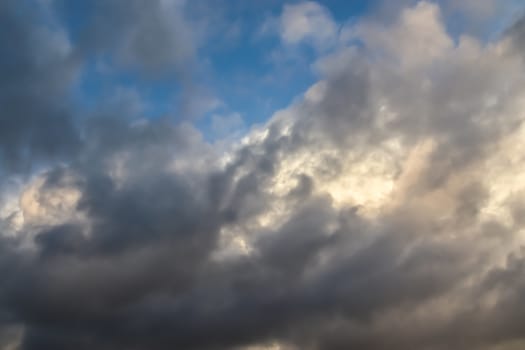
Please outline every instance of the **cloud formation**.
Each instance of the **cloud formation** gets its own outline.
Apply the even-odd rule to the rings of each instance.
[[[192,124],[102,115],[79,121],[72,110],[56,114],[82,63],[82,57],[57,27],[46,29],[18,15],[17,4],[7,1],[0,10],[1,24],[19,37],[17,50],[2,49],[1,70],[13,76],[0,85],[0,99],[9,107],[0,111],[0,152],[6,164],[43,162],[41,167],[22,176],[5,167],[0,210],[0,347],[19,350],[46,349],[159,350],[170,349],[235,350],[442,349],[513,350],[525,345],[523,306],[525,253],[524,118],[525,89],[522,20],[496,41],[484,42],[466,34],[454,39],[447,31],[440,6],[425,0],[403,9],[395,20],[363,19],[337,31],[328,10],[313,1],[282,7],[283,39],[293,43],[312,38],[311,46],[325,42],[325,32],[312,31],[309,24],[327,21],[333,43],[320,53],[312,67],[320,79],[292,104],[274,114],[269,121],[221,148],[209,143]],[[103,19],[116,28],[98,43],[124,63],[149,72],[173,66],[181,68],[194,53],[192,45],[179,42],[187,29],[183,15],[178,11],[173,22],[162,22],[163,6],[183,6],[169,1],[133,1],[127,8],[119,1],[110,3],[124,20]],[[42,34],[47,41],[31,39]]]
[[[42,3],[40,6],[20,5],[15,1],[7,0],[0,5],[0,27],[2,46],[2,58],[0,66],[0,104],[2,108],[0,123],[0,167],[19,170],[27,168],[30,160],[56,155],[59,158],[71,153],[78,145],[79,141],[72,118],[62,100],[78,73],[78,64],[72,55],[72,47],[65,33]]]
[[[332,43],[335,39],[337,35],[337,26],[332,17],[327,9],[315,2],[301,2],[301,3],[290,5],[285,5],[280,20],[280,35],[283,42],[288,45],[296,45],[305,41],[311,41],[316,47],[321,49]]]
[[[196,37],[184,15],[185,7],[185,1],[176,0],[162,1],[151,1],[136,0],[124,2],[119,0],[97,1],[92,3],[94,13],[91,25],[93,29],[86,34],[87,48],[100,50],[101,52],[112,51],[117,63],[127,67],[138,69],[143,73],[151,75],[165,74],[174,71],[179,74],[185,74],[195,55],[195,49]]]

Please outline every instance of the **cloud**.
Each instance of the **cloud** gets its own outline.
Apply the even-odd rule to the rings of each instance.
[[[164,119],[133,122],[125,116],[95,116],[82,125],[83,142],[74,157],[50,164],[29,180],[21,179],[18,194],[22,220],[7,233],[0,231],[0,345],[20,342],[19,349],[262,349],[474,349],[479,350],[519,348],[524,340],[521,331],[524,257],[523,195],[523,109],[525,86],[519,26],[496,42],[484,43],[467,34],[456,41],[447,33],[440,7],[427,1],[402,10],[397,18],[386,23],[377,19],[361,20],[354,28],[362,45],[349,43],[321,53],[314,66],[319,78],[301,97],[223,152],[207,142],[194,127],[186,123],[175,125]],[[312,10],[324,12],[313,2],[287,7],[300,20],[289,35],[293,40],[317,40],[308,27]]]
[[[212,115],[211,119],[211,126],[213,131],[217,136],[222,138],[227,136],[231,136],[242,131],[245,126],[244,121],[242,117],[239,113],[230,113],[232,114],[222,115],[216,114]]]
[[[367,39],[366,43],[372,45],[377,45],[376,48],[380,50],[386,50],[385,54],[392,55],[392,60],[398,60],[412,67],[422,64],[427,64],[431,63],[447,52],[453,45],[453,40],[448,35],[444,24],[441,19],[441,15],[440,8],[435,4],[428,2],[420,2],[414,7],[402,10],[398,22],[390,28],[394,32],[388,32],[381,28],[366,28],[366,24],[362,30]]]
[[[316,2],[310,1],[305,1],[295,4],[284,4],[281,15],[277,18],[270,18],[265,21],[261,29],[261,33],[275,32],[278,34],[283,45],[292,47],[304,44],[310,45],[319,50],[325,50],[335,44],[337,38],[338,26],[329,11],[324,7]]]
[[[156,0],[152,1],[135,0],[131,1],[110,0],[112,1],[97,1],[93,3],[93,21],[90,25],[92,29],[86,32],[86,42],[88,49],[97,49],[103,52],[109,52],[114,56],[116,63],[139,71],[147,75],[156,76],[172,72],[183,75],[194,61],[197,39],[194,35],[184,14],[186,2],[177,0],[167,1]]]
[[[5,1],[0,6],[1,26],[0,30],[2,38],[0,73],[2,80],[0,84],[0,103],[2,107],[0,122],[0,166],[4,171],[23,170],[28,168],[33,159],[53,158],[58,159],[74,152],[79,143],[79,138],[75,129],[75,124],[70,112],[63,102],[79,71],[79,64],[72,56],[72,47],[65,31],[52,16],[48,15],[43,6],[18,5],[16,1]]]
[[[313,2],[303,2],[295,5],[284,5],[283,12],[281,18],[281,37],[284,43],[292,45],[311,40],[316,47],[322,47],[329,44],[335,39],[337,32],[337,27],[329,12],[317,3]]]

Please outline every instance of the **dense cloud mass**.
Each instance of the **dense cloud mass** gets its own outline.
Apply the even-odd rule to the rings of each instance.
[[[16,1],[7,0],[0,3],[0,39],[2,43],[2,56],[0,60],[0,103],[1,107],[0,128],[0,167],[9,169],[27,168],[27,163],[43,156],[58,157],[68,155],[77,147],[79,141],[70,114],[62,100],[78,71],[78,63],[71,55],[72,46],[66,35],[50,15],[30,6],[18,5]]]
[[[447,31],[440,4],[424,1],[405,6],[388,22],[373,16],[339,27],[324,6],[311,2],[285,5],[274,30],[287,50],[310,44],[319,56],[312,66],[319,80],[285,109],[277,111],[266,124],[252,128],[242,139],[227,140],[221,148],[211,143],[189,122],[131,117],[113,109],[86,116],[75,109],[73,88],[91,57],[113,57],[112,64],[148,77],[174,73],[179,78],[194,63],[198,45],[191,40],[193,22],[185,17],[185,1],[94,1],[88,23],[72,42],[61,23],[60,2],[42,1],[36,6],[9,0],[0,3],[0,236],[0,348],[14,350],[72,349],[129,350],[238,350],[441,349],[511,350],[525,347],[525,155],[525,20],[518,20],[496,40],[486,41],[467,34],[454,37]],[[325,23],[321,32],[307,26]]]

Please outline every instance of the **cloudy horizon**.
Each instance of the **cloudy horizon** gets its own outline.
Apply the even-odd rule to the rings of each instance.
[[[525,17],[521,0],[375,0],[371,1],[199,0],[2,0],[0,10],[0,350],[171,350],[344,350],[348,349],[459,350],[516,350],[525,348]]]

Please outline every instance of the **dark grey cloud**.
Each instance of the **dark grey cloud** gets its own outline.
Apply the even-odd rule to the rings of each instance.
[[[198,35],[186,18],[184,1],[97,1],[86,4],[77,4],[80,10],[85,10],[81,22],[71,30],[61,22],[75,20],[79,15],[73,5],[60,1],[40,2],[34,4],[8,0],[0,5],[2,45],[0,96],[1,111],[0,122],[0,159],[3,171],[32,171],[48,160],[58,161],[75,154],[82,146],[85,111],[80,110],[74,103],[82,78],[89,64],[102,60],[109,70],[112,66],[132,72],[137,72],[147,79],[174,79],[185,87],[180,103],[185,105],[201,97],[202,93],[192,81]],[[111,96],[100,104],[101,113],[131,117],[141,111],[140,96],[123,92],[124,96]],[[180,111],[188,109],[181,106]]]
[[[102,53],[110,52],[116,63],[139,71],[147,75],[159,77],[160,74],[166,74],[172,72],[182,75],[188,72],[194,58],[198,36],[196,32],[192,30],[186,21],[184,1],[152,1],[136,0],[130,1],[113,0],[109,1],[96,1],[91,3],[91,10],[89,26],[85,31],[84,36],[85,44],[88,50],[98,50]]]
[[[279,343],[283,349],[333,350],[354,348],[373,349],[510,349],[523,340],[523,254],[518,248],[523,228],[523,199],[519,192],[506,196],[504,186],[522,164],[510,157],[501,165],[498,161],[510,154],[520,135],[511,134],[520,118],[515,116],[525,85],[516,76],[523,68],[513,50],[456,46],[444,49],[440,57],[403,66],[403,52],[374,57],[374,38],[363,37],[373,43],[325,69],[320,87],[270,121],[261,132],[254,131],[224,155],[206,142],[192,126],[163,120],[132,122],[124,115],[97,115],[79,125],[83,139],[75,153],[47,166],[21,195],[20,205],[25,221],[14,235],[0,234],[0,347],[20,349],[106,349],[110,350],[235,349]],[[160,43],[176,46],[159,10],[162,3],[132,2],[127,9],[119,2],[96,3],[107,7],[98,19],[108,25],[114,12],[116,29],[103,41],[97,33],[93,40],[100,50],[113,50],[149,73],[184,64],[174,52],[165,50]],[[72,82],[60,76],[68,66],[62,64],[51,77],[33,70],[23,92],[50,83],[49,101],[60,100]],[[381,187],[370,180],[379,174],[395,184],[378,209],[361,197],[372,197]],[[24,33],[34,27],[32,23],[9,24],[17,16],[13,6],[3,5],[6,23]],[[13,128],[6,135],[30,133],[30,123],[12,121]],[[24,153],[27,145],[17,140],[0,144],[12,152]],[[423,3],[414,14],[427,15],[434,9]],[[70,148],[70,142],[54,140],[60,152]],[[373,160],[383,156],[393,160],[380,167]],[[160,53],[156,58],[146,57],[150,45]],[[379,32],[395,35],[396,28],[380,28]],[[343,201],[337,196],[346,191],[353,200]],[[69,215],[49,218],[52,209]],[[237,249],[228,255],[228,238]],[[161,42],[148,42],[148,36],[160,37]],[[360,177],[356,186],[348,177]],[[67,202],[66,193],[78,199]],[[22,81],[27,71],[16,73]],[[24,120],[26,109],[17,113]],[[118,39],[128,40],[122,48]]]
[[[45,12],[41,7],[8,0],[0,4],[0,38],[2,43],[0,65],[0,74],[2,78],[0,84],[0,160],[3,168],[14,169],[26,169],[33,160],[50,157],[58,159],[65,155],[72,153],[79,144],[79,140],[71,114],[65,101],[78,70],[78,62],[72,57],[70,44],[67,36],[58,25],[52,25],[53,18],[44,18]]]

